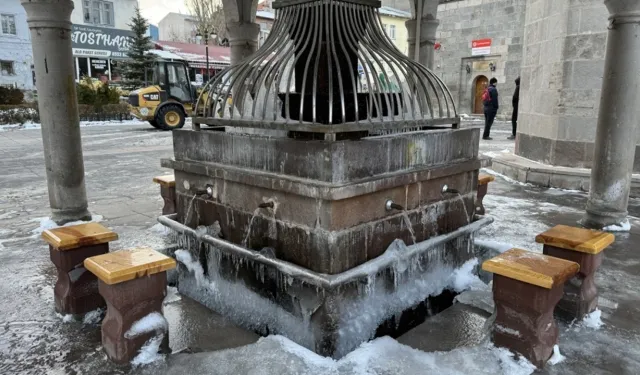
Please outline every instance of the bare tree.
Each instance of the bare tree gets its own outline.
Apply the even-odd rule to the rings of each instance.
[[[210,37],[215,34],[217,36],[216,45],[219,40],[227,39],[227,32],[226,23],[221,0],[185,0],[185,3],[190,13],[196,20],[196,31],[202,35],[208,34]]]

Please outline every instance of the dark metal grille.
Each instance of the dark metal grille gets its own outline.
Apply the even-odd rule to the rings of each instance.
[[[212,125],[250,127],[321,133],[332,133],[362,131],[388,131],[442,125],[455,125],[459,122],[451,92],[435,74],[398,51],[384,32],[378,13],[379,2],[361,1],[316,0],[276,2],[276,21],[264,46],[249,58],[225,70],[207,84],[197,104],[194,122]]]

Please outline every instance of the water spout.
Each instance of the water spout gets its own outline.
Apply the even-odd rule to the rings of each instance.
[[[262,203],[257,206],[262,209],[269,208],[274,208],[275,206],[274,202],[272,201],[267,201],[269,202]]]
[[[387,200],[385,204],[385,207],[387,211],[396,210],[403,211],[406,209],[402,206],[397,204],[391,200]]]

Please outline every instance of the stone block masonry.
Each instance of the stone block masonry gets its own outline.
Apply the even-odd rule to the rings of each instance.
[[[486,1],[464,0],[439,4],[437,17],[440,22],[436,39],[444,46],[435,55],[434,70],[445,82],[452,92],[453,96],[457,101],[459,113],[476,113],[476,83],[479,77],[486,77],[487,81],[492,77],[498,78],[498,89],[501,95],[499,116],[510,118],[512,112],[511,99],[515,89],[515,80],[520,74],[524,36],[526,0],[492,0]],[[484,56],[472,56],[471,45],[473,40],[492,38],[491,54]],[[495,66],[495,71],[491,71],[490,62]],[[467,64],[472,69],[469,74],[466,69]]]

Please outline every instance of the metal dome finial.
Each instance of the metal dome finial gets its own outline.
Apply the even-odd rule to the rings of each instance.
[[[250,127],[321,133],[333,133],[362,131],[375,132],[440,125],[457,125],[459,121],[451,94],[445,85],[435,74],[398,51],[385,34],[378,13],[379,1],[357,0],[320,0],[304,1],[275,1],[276,20],[267,41],[256,53],[238,64],[226,69],[206,85],[196,107],[199,116],[193,121],[210,125]],[[233,105],[223,99],[232,95]]]

